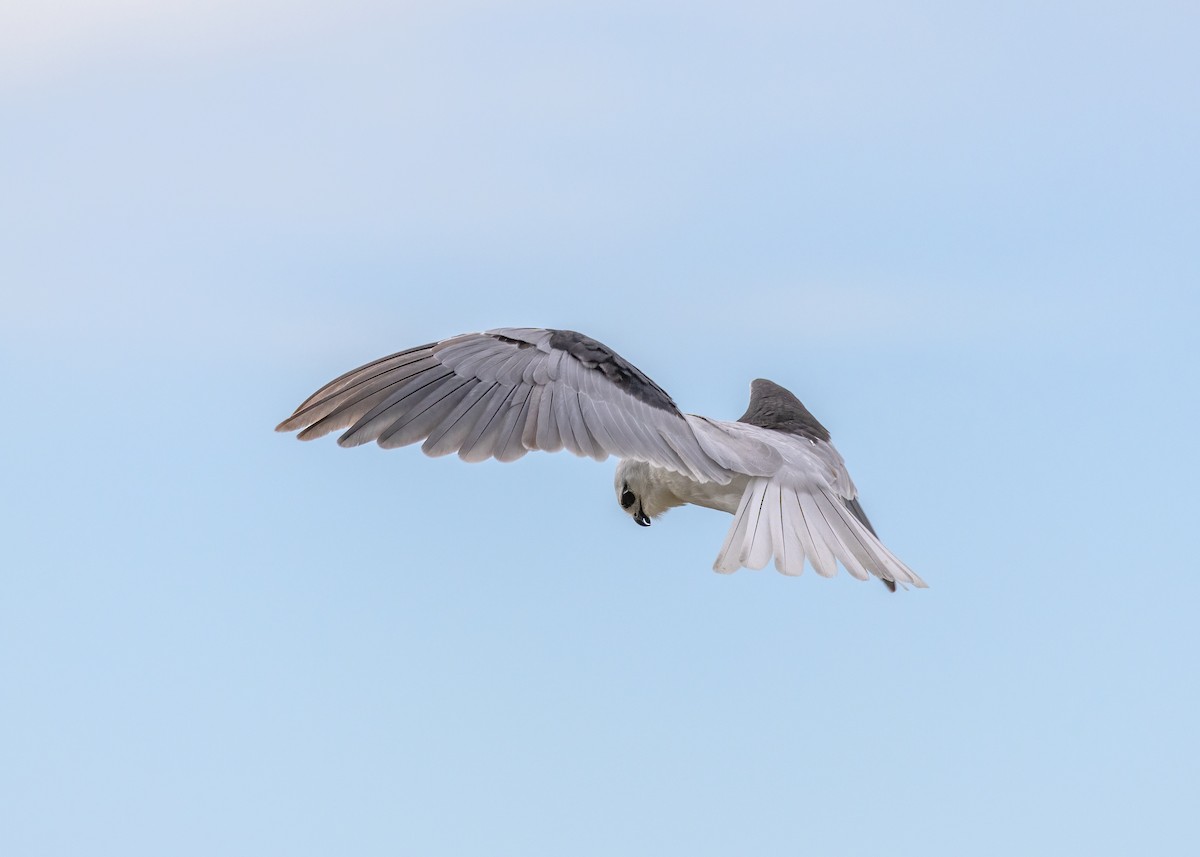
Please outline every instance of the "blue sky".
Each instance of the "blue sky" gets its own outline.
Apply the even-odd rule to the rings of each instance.
[[[7,392],[0,621],[0,852],[17,855],[408,854],[1193,854],[1197,764],[1195,514],[1200,193],[1199,15],[1190,4],[574,3],[70,3],[15,3],[0,11],[0,378]],[[895,595],[852,580],[709,571],[730,519],[709,509],[680,509],[643,531],[617,508],[606,465],[561,455],[479,465],[276,436],[270,429],[316,386],[368,359],[432,339],[506,324],[575,327],[619,349],[692,412],[737,417],[755,376],[792,388],[831,430],[883,538],[932,588]]]

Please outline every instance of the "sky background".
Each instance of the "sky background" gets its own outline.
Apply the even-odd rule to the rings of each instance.
[[[9,0],[0,11],[0,378],[4,391],[0,591],[0,853],[7,855],[906,855],[1197,854],[1197,775],[1197,324],[1200,314],[1200,15],[1194,3],[562,3]],[[509,466],[297,441],[271,429],[324,381],[382,354],[462,332],[513,324],[582,329],[631,359],[689,411],[734,419],[759,375],[792,388],[830,429],[882,537],[932,588],[895,594],[850,578],[710,572],[730,517],[685,507],[643,531],[616,506],[609,463],[537,454]]]

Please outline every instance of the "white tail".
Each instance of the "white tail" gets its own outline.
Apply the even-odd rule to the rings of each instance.
[[[788,575],[801,575],[806,558],[817,574],[834,577],[839,561],[852,576],[861,579],[874,575],[884,580],[924,588],[926,583],[890,552],[854,515],[841,499],[826,489],[816,489],[813,493],[782,484],[776,480],[757,476],[751,479],[744,493],[714,568],[717,572],[730,573],[742,567],[761,569],[774,557],[776,570]]]

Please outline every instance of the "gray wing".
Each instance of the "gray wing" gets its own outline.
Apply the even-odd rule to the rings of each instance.
[[[605,345],[574,331],[528,328],[504,328],[458,336],[381,358],[343,375],[316,391],[276,428],[280,431],[298,431],[300,440],[310,440],[344,428],[339,445],[353,446],[375,441],[386,449],[424,441],[422,451],[434,457],[455,452],[465,461],[516,460],[531,450],[566,450],[603,461],[610,454],[644,461],[708,482],[727,483],[731,478],[720,451],[702,443],[670,397],[644,374]]]

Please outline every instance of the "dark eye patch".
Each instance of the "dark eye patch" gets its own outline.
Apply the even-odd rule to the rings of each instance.
[[[620,497],[620,503],[623,508],[628,509],[636,502],[636,498],[632,492],[626,488],[623,491]]]

